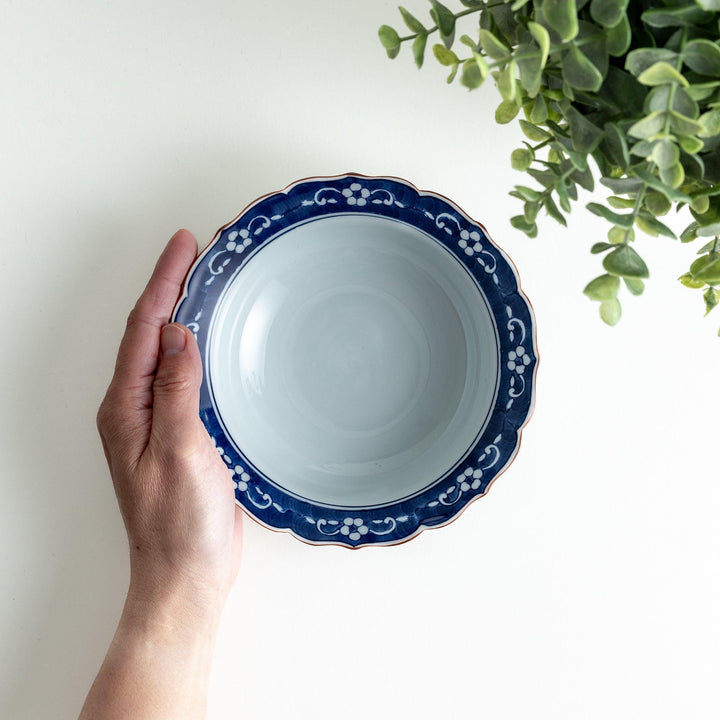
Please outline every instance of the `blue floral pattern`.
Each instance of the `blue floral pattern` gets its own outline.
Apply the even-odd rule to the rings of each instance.
[[[492,242],[484,229],[439,195],[420,191],[400,179],[347,175],[305,180],[255,202],[235,220],[221,229],[190,271],[185,292],[172,318],[189,326],[202,348],[206,347],[211,317],[225,286],[250,255],[289,226],[337,213],[359,212],[384,216],[415,226],[451,251],[475,278],[487,299],[497,330],[501,361],[497,400],[482,435],[458,465],[424,491],[394,504],[367,508],[323,507],[289,494],[256,469],[224,433],[211,398],[211,389],[204,379],[201,389],[201,417],[230,471],[237,501],[260,522],[273,529],[286,530],[313,544],[333,543],[352,548],[375,544],[392,544],[404,541],[424,529],[443,525],[452,520],[469,502],[485,494],[496,477],[509,465],[517,450],[520,433],[531,412],[537,354],[532,311],[520,289],[516,273],[504,255]]]

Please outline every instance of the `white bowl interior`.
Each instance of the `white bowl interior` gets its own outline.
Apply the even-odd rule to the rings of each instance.
[[[334,215],[295,226],[263,246],[231,280],[214,313],[207,349],[208,376],[217,410],[226,431],[243,454],[275,484],[296,495],[318,503],[344,507],[382,505],[416,494],[448,471],[463,457],[483,428],[495,401],[498,372],[497,334],[484,297],[475,280],[454,256],[428,235],[404,223],[374,215]]]

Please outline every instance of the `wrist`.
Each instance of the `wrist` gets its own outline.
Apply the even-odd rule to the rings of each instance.
[[[212,636],[216,633],[224,603],[224,597],[222,593],[202,583],[184,578],[167,578],[158,573],[149,578],[133,570],[123,616],[136,627],[141,626],[149,630],[154,628],[167,630],[181,636],[187,635],[192,637]]]

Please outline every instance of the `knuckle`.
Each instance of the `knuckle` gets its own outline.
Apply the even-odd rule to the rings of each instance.
[[[187,393],[194,390],[195,384],[193,377],[187,373],[178,373],[170,374],[158,373],[153,384],[154,393],[167,394],[180,394]]]
[[[111,425],[111,420],[110,416],[111,412],[109,403],[107,397],[101,402],[96,415],[96,424],[99,434],[102,436],[106,435],[108,429]]]

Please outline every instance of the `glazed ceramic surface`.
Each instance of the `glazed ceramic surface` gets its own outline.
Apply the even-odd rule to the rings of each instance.
[[[253,203],[236,220],[221,229],[191,271],[173,319],[189,326],[198,340],[204,365],[200,415],[233,477],[237,501],[262,523],[313,543],[340,543],[351,547],[401,542],[425,528],[449,523],[472,499],[482,495],[516,454],[520,431],[532,408],[536,349],[532,314],[511,265],[482,228],[449,201],[398,179],[346,176],[305,180]]]

